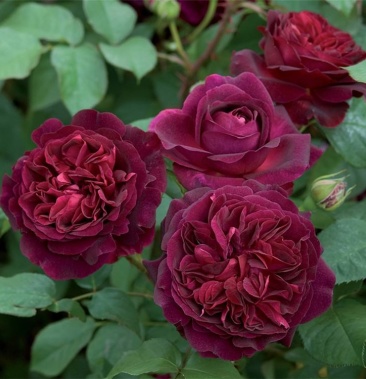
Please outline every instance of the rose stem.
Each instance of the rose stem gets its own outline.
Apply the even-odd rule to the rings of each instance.
[[[201,22],[186,39],[187,43],[190,43],[194,41],[198,36],[210,23],[214,16],[216,12],[218,1],[219,0],[210,0],[208,8],[206,13],[202,21]]]
[[[237,8],[237,4],[232,2],[228,2],[222,19],[219,24],[220,25],[215,36],[207,46],[206,50],[202,54],[192,65],[182,83],[180,95],[183,100],[188,95],[190,87],[194,82],[197,73],[202,65],[209,59],[211,55],[214,51],[217,45],[223,36],[227,32],[227,28],[231,18],[232,14],[234,14]]]

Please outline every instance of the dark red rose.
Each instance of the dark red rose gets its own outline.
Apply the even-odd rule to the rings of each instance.
[[[204,185],[215,189],[225,184],[240,185],[244,179],[254,178],[264,183],[284,185],[296,179],[309,167],[310,151],[310,136],[299,133],[282,107],[274,108],[272,100],[260,80],[250,73],[245,73],[234,78],[217,75],[207,76],[205,83],[194,88],[187,98],[182,109],[170,109],[162,111],[151,123],[150,129],[156,132],[162,142],[166,156],[174,162],[174,171],[179,181],[189,190]]]
[[[160,151],[160,142],[153,133],[147,133],[128,125],[124,125],[117,117],[110,113],[99,113],[93,110],[84,110],[75,115],[70,125],[64,126],[58,119],[50,119],[33,132],[32,137],[37,147],[20,158],[14,167],[12,175],[4,177],[0,202],[14,229],[19,229],[22,234],[21,249],[24,255],[44,270],[46,274],[55,279],[81,278],[91,274],[106,263],[112,263],[120,256],[141,252],[142,248],[152,241],[154,232],[155,212],[166,184],[164,163]]]
[[[315,117],[323,126],[333,127],[341,123],[348,108],[347,100],[354,96],[358,97],[366,93],[366,84],[357,82],[350,77],[347,71],[343,68],[357,63],[366,58],[366,52],[357,45],[349,34],[332,26],[320,15],[307,11],[283,13],[272,10],[268,14],[267,26],[261,28],[263,35],[260,46],[263,50],[263,55],[259,55],[250,50],[243,50],[236,53],[232,56],[231,71],[235,76],[246,71],[254,73],[262,80],[274,101],[285,106],[295,124],[304,125]]]
[[[162,307],[165,316],[200,354],[206,357],[217,357],[228,360],[237,360],[244,356],[251,356],[271,342],[277,342],[289,346],[297,326],[308,321],[321,314],[331,305],[335,276],[320,257],[322,250],[311,223],[284,194],[282,190],[272,188],[251,180],[240,186],[226,186],[215,190],[200,188],[187,192],[183,198],[172,202],[163,225],[162,256],[158,261],[144,262],[155,284],[155,302]]]

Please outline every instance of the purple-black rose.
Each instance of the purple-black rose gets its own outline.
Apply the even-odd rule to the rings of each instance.
[[[155,302],[162,307],[165,316],[200,354],[206,357],[217,357],[228,360],[237,360],[244,356],[251,356],[271,342],[279,342],[289,347],[297,326],[318,316],[331,305],[335,276],[321,258],[322,249],[309,219],[300,213],[295,205],[285,195],[283,190],[251,180],[240,186],[225,186],[216,190],[200,188],[187,192],[183,198],[172,202],[163,224],[162,257],[156,261],[146,261],[145,265],[155,283]]]
[[[357,82],[350,77],[347,71],[343,68],[358,63],[366,58],[366,52],[357,45],[349,34],[330,25],[327,20],[315,13],[307,11],[283,13],[272,10],[268,12],[267,26],[260,29],[263,34],[260,44],[264,54],[260,55],[250,50],[243,50],[235,53],[232,58],[231,72],[236,75],[245,72],[251,72],[255,74],[262,80],[274,101],[285,106],[292,120],[299,125],[305,125],[314,117],[324,126],[333,127],[341,123],[348,108],[347,100],[354,96],[358,97],[366,93],[366,84]]]
[[[155,214],[166,185],[165,168],[161,153],[161,145],[156,135],[122,123],[117,117],[110,113],[102,113],[92,110],[84,110],[76,114],[69,125],[65,126],[57,119],[50,119],[33,132],[32,139],[38,146],[21,157],[13,168],[12,176],[4,176],[0,203],[14,229],[19,229],[22,235],[20,247],[24,255],[44,270],[47,275],[55,279],[81,278],[93,273],[104,264],[116,261],[118,257],[141,252],[142,248],[151,242],[154,234]]]
[[[185,101],[182,109],[172,109],[164,110],[150,123],[150,129],[156,132],[162,142],[165,155],[174,162],[174,171],[179,181],[189,190],[203,185],[215,188],[228,184],[240,186],[244,179],[255,179],[266,184],[287,185],[302,175],[309,166],[310,158],[310,134],[300,134],[289,118],[283,107],[274,107],[273,102],[261,81],[249,72],[235,77],[212,75],[207,77],[205,83],[195,87]]]

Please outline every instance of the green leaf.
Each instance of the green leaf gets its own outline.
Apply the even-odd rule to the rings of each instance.
[[[0,27],[0,79],[10,79],[8,78],[22,79],[28,76],[30,72],[38,63],[42,51],[42,47],[38,40],[34,37],[5,27]]]
[[[59,80],[62,99],[72,115],[83,109],[93,107],[103,99],[107,89],[107,72],[105,64],[97,49],[92,44],[86,44],[76,47],[58,46],[53,49],[51,56],[51,61],[56,70]]]
[[[364,201],[359,201],[352,203],[347,203],[347,207],[343,207],[336,212],[335,211],[334,216],[336,219],[349,218],[360,219],[366,221],[366,200],[362,200]]]
[[[140,347],[143,341],[131,330],[121,325],[110,324],[112,325],[105,325],[99,329],[88,346],[86,354],[90,369],[94,372],[100,372],[104,374],[108,374],[102,369],[105,367],[109,370],[118,361],[122,354],[130,350],[134,350]]]
[[[94,330],[96,326],[94,321],[90,318],[83,322],[76,318],[62,320],[48,325],[43,329],[39,333],[36,337],[31,352],[31,370],[47,376],[56,376],[61,373],[84,346],[88,343],[92,336]]]
[[[343,13],[345,16],[349,16],[351,13],[357,1],[358,0],[326,0],[328,3],[336,9]]]
[[[181,361],[181,354],[172,344],[164,339],[153,339],[146,341],[136,350],[125,353],[109,373],[107,379],[113,378],[115,376],[120,373],[127,373],[131,375],[138,375],[151,372],[158,373],[173,373],[177,372]]]
[[[136,77],[139,80],[154,68],[157,62],[157,53],[153,44],[147,39],[139,36],[135,36],[128,39],[118,46],[112,46],[105,44],[100,44],[100,48],[106,60],[111,64],[115,66],[132,72]]]
[[[352,99],[350,107],[343,122],[335,128],[327,128],[323,127],[322,130],[336,151],[349,163],[356,167],[366,167],[366,125],[365,121],[366,117],[366,101],[361,97],[360,99]]]
[[[341,283],[360,280],[366,278],[366,239],[365,241],[366,221],[350,218],[338,220],[320,233],[318,237],[324,249],[323,258],[335,273],[337,283]]]
[[[353,295],[360,291],[363,283],[363,279],[358,281],[354,281],[346,283],[337,284],[334,289],[333,298],[333,302],[341,299],[349,295]]]
[[[44,275],[32,273],[22,273],[8,278],[0,277],[0,313],[17,316],[28,317],[35,316],[37,308],[43,308],[49,306],[54,300],[56,289],[53,281]]]
[[[1,208],[0,209],[0,238],[10,229],[10,225],[9,221],[7,217]]]
[[[38,65],[32,72],[29,79],[29,102],[30,108],[34,111],[42,109],[47,107],[59,101],[60,99],[60,94],[57,81],[57,77],[56,72],[54,68],[51,64],[49,54],[43,55]]]
[[[123,291],[127,291],[131,290],[132,284],[138,277],[141,272],[134,266],[130,264],[127,259],[120,259],[112,265],[112,269],[111,273],[110,278],[111,285]]]
[[[103,36],[112,44],[116,44],[120,42],[130,34],[134,28],[137,19],[137,15],[134,9],[127,4],[124,4],[117,0],[83,0],[84,11],[90,24],[96,32]]]
[[[357,81],[366,83],[366,60],[361,61],[363,62],[359,62],[359,63],[348,67],[344,67],[349,73],[352,78]]]
[[[55,313],[63,312],[67,312],[70,316],[76,317],[82,321],[84,322],[86,320],[86,316],[84,311],[80,304],[77,301],[70,299],[65,298],[55,302],[47,308],[49,310]]]
[[[104,320],[110,320],[118,322],[126,326],[134,331],[138,334],[140,333],[140,327],[138,314],[130,298],[123,292],[115,288],[107,287],[96,293],[91,300],[85,303],[88,308],[90,313],[94,318]]]
[[[72,13],[63,7],[56,5],[31,3],[27,3],[20,6],[11,14],[9,18],[4,21],[3,25],[15,30],[40,39],[51,41],[65,41],[73,45],[80,43],[84,35],[83,25],[82,25],[81,21],[75,18]]]
[[[185,367],[181,370],[181,374],[177,377],[180,379],[242,379],[242,377],[231,362],[217,359],[207,358],[201,358],[198,354],[194,354],[188,361]]]
[[[132,125],[137,127],[142,130],[147,131],[148,131],[148,127],[151,122],[154,119],[151,117],[149,118],[147,118],[134,121],[130,123]]]
[[[364,365],[366,336],[366,307],[352,299],[345,299],[336,303],[327,312],[307,323],[298,327],[306,349],[315,358],[329,365]]]
[[[104,266],[103,266],[98,270],[92,274],[82,279],[75,279],[75,283],[80,287],[84,289],[95,291],[102,286],[105,281],[106,281],[112,270],[112,265],[106,265]]]

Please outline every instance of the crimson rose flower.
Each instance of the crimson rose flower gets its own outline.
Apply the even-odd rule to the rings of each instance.
[[[164,110],[150,123],[150,130],[155,131],[161,140],[165,151],[164,154],[174,162],[174,171],[179,181],[189,190],[204,185],[215,189],[225,184],[240,185],[244,179],[254,178],[264,183],[284,185],[290,183],[301,175],[309,167],[310,151],[310,136],[299,133],[282,107],[274,108],[272,100],[260,80],[250,73],[245,73],[234,78],[217,75],[209,75],[204,83],[194,88],[187,98],[182,109],[172,109]]]
[[[311,223],[284,194],[282,190],[250,180],[240,186],[225,186],[216,190],[200,188],[187,192],[183,199],[173,200],[163,224],[162,256],[158,261],[144,262],[155,283],[155,302],[162,307],[165,316],[200,354],[206,357],[217,357],[228,360],[237,360],[244,356],[251,356],[271,342],[279,342],[289,347],[297,326],[310,320],[324,312],[331,305],[335,276],[320,257],[322,250]]]
[[[153,239],[156,209],[159,204],[166,184],[164,163],[160,151],[160,142],[153,133],[147,133],[123,123],[111,113],[99,113],[93,110],[84,110],[75,115],[70,125],[64,126],[58,119],[50,119],[33,132],[32,137],[37,147],[20,158],[14,167],[12,175],[4,177],[0,202],[13,227],[22,233],[21,250],[34,264],[41,266],[47,275],[55,279],[82,278],[94,272],[104,264],[114,262],[118,257],[138,252]]]
[[[232,56],[231,71],[235,76],[243,72],[253,72],[262,80],[274,101],[285,106],[291,118],[296,124],[305,125],[314,117],[324,126],[333,127],[341,123],[348,108],[346,101],[353,96],[358,97],[366,93],[366,84],[357,82],[350,77],[344,67],[356,64],[366,58],[366,53],[353,40],[349,34],[332,26],[320,15],[307,11],[282,13],[272,10],[268,12],[267,26],[259,29],[264,34],[259,46],[263,49],[263,55],[259,55],[251,50],[243,50],[236,53]]]

